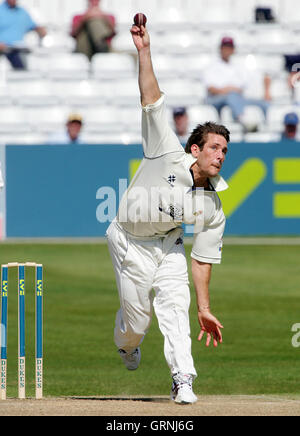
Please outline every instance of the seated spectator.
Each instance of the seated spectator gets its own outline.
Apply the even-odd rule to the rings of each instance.
[[[175,132],[179,139],[181,143],[185,144],[190,134],[188,129],[189,127],[189,119],[187,111],[185,107],[178,107],[173,109],[173,117]]]
[[[230,62],[231,57],[235,51],[235,47],[233,39],[228,37],[224,37],[221,42],[220,51],[220,59],[207,68],[204,74],[204,80],[207,90],[207,103],[213,105],[217,110],[220,116],[223,107],[228,106],[231,108],[233,118],[236,122],[240,122],[244,127],[248,131],[244,117],[244,110],[246,105],[255,105],[261,108],[265,117],[271,100],[270,91],[271,78],[266,75],[264,80],[265,94],[263,100],[249,99],[243,96],[244,91],[247,85],[248,78],[245,70]]]
[[[111,41],[115,33],[115,16],[106,14],[100,9],[100,0],[88,0],[88,6],[87,11],[83,14],[77,15],[73,18],[72,25],[71,36],[76,39],[76,52],[83,53],[91,60],[92,56],[97,53],[110,52]]]
[[[26,64],[24,56],[29,50],[24,45],[23,39],[26,33],[33,30],[37,32],[42,39],[46,34],[46,28],[37,25],[29,14],[24,8],[17,5],[17,0],[4,0],[0,6],[0,53],[5,54],[14,69],[26,69]]]
[[[66,124],[66,129],[63,131],[50,136],[49,140],[46,142],[49,144],[80,144],[81,142],[80,136],[83,124],[83,120],[81,115],[77,113],[71,113],[68,118]]]
[[[299,71],[300,73],[300,55],[298,54],[295,54],[291,55],[286,55],[284,56],[285,60],[285,68],[288,73],[288,84],[291,90],[292,98],[296,97],[295,96],[295,86],[299,87],[300,86],[299,82],[300,76]]]
[[[293,112],[286,114],[284,120],[284,131],[282,134],[282,140],[297,140],[297,133],[299,121],[299,118],[297,114]]]

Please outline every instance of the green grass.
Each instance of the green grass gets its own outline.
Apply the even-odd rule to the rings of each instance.
[[[74,395],[79,396],[112,395],[167,395],[170,388],[169,370],[163,357],[163,340],[155,318],[142,346],[142,363],[137,372],[126,371],[117,355],[113,340],[114,317],[119,305],[112,266],[106,245],[80,244],[0,244],[0,263],[25,260],[44,263],[44,347],[45,395],[50,396]],[[300,323],[299,275],[300,246],[227,246],[224,250],[222,265],[214,267],[211,285],[211,301],[213,310],[224,326],[224,344],[216,349],[206,347],[197,341],[199,329],[192,288],[191,323],[194,361],[199,375],[195,383],[195,391],[200,394],[300,394],[299,369],[300,348],[293,348],[291,344],[292,335],[291,328],[294,323]],[[9,305],[8,396],[17,396],[17,305],[16,272],[10,272]],[[26,319],[27,327],[27,396],[34,395],[34,316],[33,273],[27,275]],[[191,247],[187,246],[188,261]]]

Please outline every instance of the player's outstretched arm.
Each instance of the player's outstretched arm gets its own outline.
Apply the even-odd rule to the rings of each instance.
[[[210,346],[211,339],[213,339],[213,345],[216,347],[218,343],[222,343],[222,337],[221,330],[223,327],[221,323],[215,317],[210,311],[209,285],[211,276],[212,265],[210,264],[200,262],[192,258],[192,274],[196,293],[198,312],[198,318],[201,329],[198,339],[200,342],[206,332],[207,335],[206,346]]]
[[[139,26],[133,25],[131,29],[132,38],[138,52],[139,70],[139,85],[141,97],[141,102],[143,106],[154,103],[160,98],[161,94],[157,80],[154,73],[151,57],[150,42],[150,38],[147,29],[143,26]]]

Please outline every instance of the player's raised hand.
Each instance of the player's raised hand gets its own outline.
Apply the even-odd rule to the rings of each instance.
[[[141,26],[133,25],[131,29],[130,30],[135,45],[138,51],[142,49],[150,46],[150,39],[149,34],[146,28],[142,24]]]
[[[198,340],[201,341],[205,333],[207,334],[206,344],[207,348],[210,344],[212,337],[213,339],[213,343],[214,347],[217,347],[219,342],[221,344],[223,340],[221,330],[223,327],[221,323],[208,311],[204,311],[202,312],[198,312],[198,319],[201,327],[201,331],[198,337]]]

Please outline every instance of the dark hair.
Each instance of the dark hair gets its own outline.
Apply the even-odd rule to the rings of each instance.
[[[200,124],[196,126],[188,140],[186,144],[185,151],[187,153],[191,153],[191,147],[193,144],[197,144],[201,151],[207,141],[208,134],[210,133],[219,135],[223,136],[228,144],[230,141],[230,132],[225,126],[217,124],[213,122],[207,122],[202,125]]]

